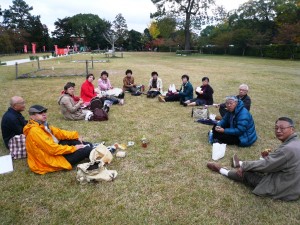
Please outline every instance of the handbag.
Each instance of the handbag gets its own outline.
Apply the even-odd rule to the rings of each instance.
[[[192,117],[196,119],[208,119],[209,117],[209,112],[207,108],[202,107],[198,108],[200,107],[196,107],[192,109],[192,113],[191,116]]]
[[[104,167],[104,163],[100,160],[95,161],[87,163],[84,163],[77,165],[77,169],[76,178],[80,183],[81,184],[89,183],[90,182],[109,181],[114,181],[114,180],[117,176],[117,171],[115,170],[108,170]]]

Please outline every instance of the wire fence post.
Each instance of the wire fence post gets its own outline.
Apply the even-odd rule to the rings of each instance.
[[[37,60],[38,64],[38,70],[40,70],[40,61],[38,56]]]
[[[86,74],[87,76],[89,72],[88,69],[88,60],[86,60]]]
[[[16,75],[16,80],[18,77],[18,63],[16,61],[15,65]]]
[[[94,67],[93,56],[91,57],[92,65],[92,69],[94,69]]]

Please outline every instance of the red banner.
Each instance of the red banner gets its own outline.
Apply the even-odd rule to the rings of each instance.
[[[27,45],[24,45],[24,53],[27,53]]]
[[[32,43],[32,54],[36,54],[36,44],[34,43]]]

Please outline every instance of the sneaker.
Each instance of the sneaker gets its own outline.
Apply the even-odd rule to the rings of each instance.
[[[124,105],[124,99],[120,99],[119,102],[120,105]]]
[[[110,109],[111,108],[106,105],[104,105],[103,110],[107,112],[108,113]]]
[[[159,102],[166,102],[163,96],[161,94],[158,98]]]
[[[221,168],[221,165],[218,164],[213,162],[208,162],[207,165],[207,167],[211,170],[219,173]]]
[[[187,105],[187,103],[183,103],[183,106],[186,107]]]
[[[240,161],[237,155],[235,153],[232,158],[232,166],[233,168],[237,168],[241,166],[240,165],[239,161]]]

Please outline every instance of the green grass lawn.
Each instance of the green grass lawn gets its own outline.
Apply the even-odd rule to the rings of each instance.
[[[71,81],[76,83],[76,94],[79,94],[80,86],[86,78],[82,76],[73,76],[21,79],[15,80],[15,67],[0,66],[0,87],[1,93],[0,116],[6,111],[10,97],[17,95],[24,97],[28,109],[30,105],[40,104],[48,108],[49,123],[64,129],[78,130],[85,139],[92,142],[106,141],[107,144],[135,142],[134,146],[127,148],[127,158],[115,158],[107,168],[119,171],[115,182],[81,185],[75,180],[76,170],[57,172],[44,175],[36,175],[29,170],[25,159],[14,161],[14,173],[0,175],[0,224],[300,224],[300,209],[299,201],[288,203],[255,196],[248,187],[230,180],[207,169],[206,163],[211,160],[212,147],[207,141],[209,126],[196,123],[190,116],[191,108],[183,107],[176,103],[161,103],[156,99],[147,99],[145,95],[137,96],[126,95],[124,106],[113,106],[109,113],[109,120],[105,122],[65,121],[60,113],[57,100],[65,83]],[[275,120],[281,116],[288,116],[295,120],[298,131],[300,123],[300,107],[299,103],[300,93],[300,63],[296,61],[205,55],[185,56],[177,56],[173,53],[125,53],[123,58],[112,58],[109,63],[95,63],[92,71],[96,77],[95,86],[102,70],[107,70],[113,86],[121,87],[125,69],[132,69],[136,82],[147,85],[152,71],[157,71],[163,82],[165,91],[172,82],[179,88],[181,75],[188,74],[194,87],[199,86],[203,76],[208,76],[215,92],[214,97],[215,103],[221,103],[227,95],[237,94],[238,86],[242,83],[248,84],[250,88],[249,94],[252,99],[251,112],[254,118],[259,139],[254,145],[248,148],[242,148],[235,146],[227,146],[226,156],[219,162],[230,167],[232,154],[236,153],[244,160],[258,159],[261,151],[267,148],[274,148],[280,144],[273,132]],[[42,75],[54,71],[65,71],[66,75],[73,72],[85,70],[84,63],[72,63],[71,59],[83,60],[90,59],[92,55],[78,55],[70,57],[48,60],[42,63],[42,68],[48,69],[54,67],[54,70],[39,71]],[[35,67],[34,62],[19,65],[21,71],[31,71]],[[147,148],[142,148],[140,140],[144,134],[150,142]],[[0,146],[0,155],[8,154],[1,137]],[[93,59],[105,59],[100,54]],[[218,110],[214,108],[210,111],[216,114]],[[28,118],[27,111],[24,116]]]

